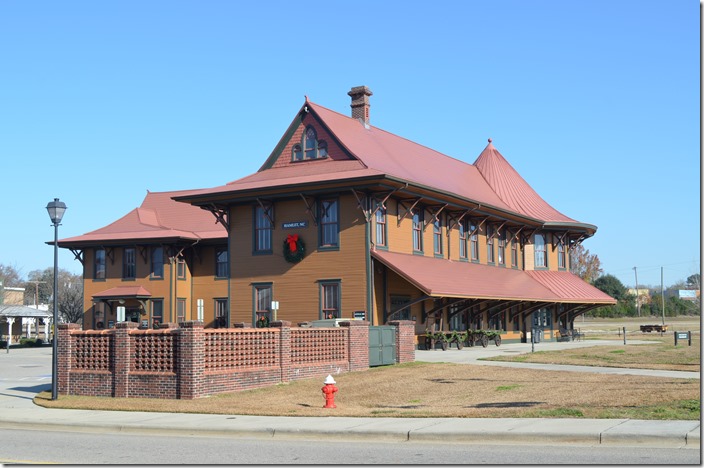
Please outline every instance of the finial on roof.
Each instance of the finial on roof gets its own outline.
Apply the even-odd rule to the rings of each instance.
[[[488,138],[488,142],[491,143],[492,143],[492,138]]]
[[[307,95],[304,95],[306,103],[307,101],[308,103],[308,99],[309,100]]]

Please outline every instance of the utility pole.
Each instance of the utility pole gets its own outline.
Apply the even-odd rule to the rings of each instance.
[[[662,324],[664,327],[665,323],[665,311],[664,292],[664,283],[663,279],[664,275],[664,271],[663,273],[664,268],[661,266],[661,289],[662,319]]]
[[[635,273],[636,293],[636,300],[637,314],[639,318],[640,316],[640,306],[639,293],[637,275],[637,267],[633,267]]]
[[[33,283],[35,286],[35,308],[38,309],[38,284],[44,284],[47,282],[43,281],[27,281],[27,283]]]

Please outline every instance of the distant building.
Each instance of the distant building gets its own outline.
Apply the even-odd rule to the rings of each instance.
[[[635,297],[637,296],[638,300],[641,305],[645,304],[649,304],[651,302],[651,298],[650,289],[646,288],[638,288],[637,290],[634,288],[629,288],[627,293]]]

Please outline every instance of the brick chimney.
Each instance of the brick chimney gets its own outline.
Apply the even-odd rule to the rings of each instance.
[[[369,110],[370,106],[369,101],[369,97],[373,94],[371,90],[365,86],[357,86],[359,87],[354,87],[347,93],[351,98],[352,117],[360,120],[365,126],[369,126]]]

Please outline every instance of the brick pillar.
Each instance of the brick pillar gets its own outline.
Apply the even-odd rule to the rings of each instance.
[[[291,364],[291,322],[289,321],[278,320],[270,323],[271,328],[280,328],[279,345],[279,363],[281,371],[281,375],[280,378],[282,383],[286,383],[290,382]]]
[[[133,322],[119,322],[115,325],[114,344],[114,353],[113,357],[114,361],[113,392],[114,397],[123,398],[129,397],[129,375],[135,351],[133,339],[130,334],[130,330],[137,329],[139,325]]]
[[[72,362],[71,358],[74,347],[74,335],[70,332],[73,330],[80,330],[81,325],[72,323],[60,323],[57,328],[57,387],[58,393],[68,395],[70,388],[70,374]]]
[[[396,348],[397,363],[412,362],[415,360],[415,322],[408,320],[398,320],[396,321],[390,321],[389,324],[396,327]]]
[[[203,396],[204,392],[203,384],[205,341],[203,322],[199,321],[187,321],[179,324],[180,327],[176,336],[177,360],[176,367],[178,391],[178,398],[183,399],[194,399]]]
[[[355,320],[347,322],[340,322],[338,326],[348,328],[348,339],[349,347],[348,351],[349,367],[349,371],[361,370],[365,370],[369,368],[369,321]]]

